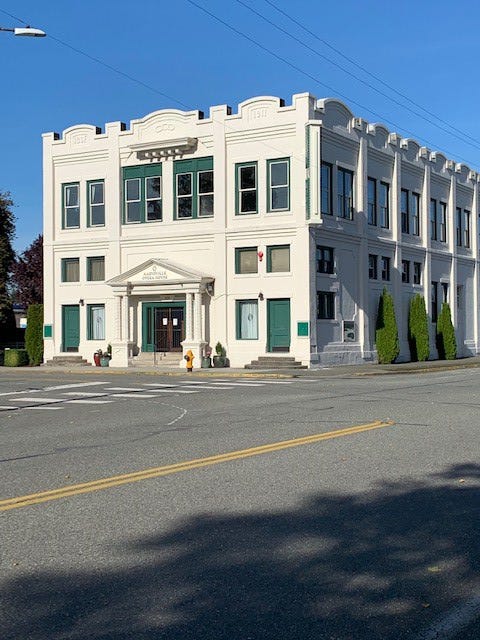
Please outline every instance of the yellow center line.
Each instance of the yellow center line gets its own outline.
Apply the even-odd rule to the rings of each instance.
[[[393,425],[393,421],[376,421],[371,423],[278,442],[187,461],[105,478],[22,496],[0,500],[0,512],[82,494],[89,493],[143,480],[155,478],[222,463],[278,451],[294,447],[347,436]]]

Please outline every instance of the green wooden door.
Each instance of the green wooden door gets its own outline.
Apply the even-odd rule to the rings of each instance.
[[[64,305],[62,308],[62,332],[63,352],[77,352],[78,350],[80,339],[80,322],[79,305]]]
[[[267,301],[267,352],[288,352],[290,345],[290,299],[272,299]]]

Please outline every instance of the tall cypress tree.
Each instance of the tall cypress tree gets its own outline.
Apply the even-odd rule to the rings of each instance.
[[[386,364],[393,363],[400,353],[398,330],[395,315],[394,300],[385,287],[381,296],[380,295],[376,327],[376,346],[379,364]]]
[[[15,232],[15,218],[12,210],[13,202],[10,197],[10,193],[0,193],[0,343],[5,343],[13,339],[15,331],[15,323],[13,311],[12,301],[9,289],[9,282],[10,274],[14,259],[15,253],[12,245]]]

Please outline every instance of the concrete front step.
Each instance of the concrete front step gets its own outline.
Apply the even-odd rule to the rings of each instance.
[[[75,356],[62,355],[60,356],[55,356],[50,360],[46,362],[44,366],[54,366],[77,367],[92,366],[92,364],[85,359],[81,355]]]
[[[155,354],[151,352],[142,352],[132,358],[130,364],[134,367],[142,367],[146,366],[151,367],[156,366],[164,368],[179,369],[182,356],[181,352],[172,352],[162,353],[160,352]]]
[[[308,367],[300,362],[296,361],[294,357],[286,356],[260,356],[258,359],[253,361],[249,364],[245,365],[246,369],[306,369]]]

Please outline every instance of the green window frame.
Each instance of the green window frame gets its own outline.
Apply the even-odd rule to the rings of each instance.
[[[235,166],[235,211],[236,215],[249,215],[258,213],[258,164],[255,160],[251,162],[237,163]],[[253,169],[253,183],[248,171],[249,169]]]
[[[258,340],[258,299],[248,299],[244,300],[236,300],[236,340]]]
[[[214,179],[213,156],[201,158],[188,160],[179,160],[174,162],[173,188],[175,201],[174,208],[174,220],[205,218],[214,217]]]
[[[98,281],[105,281],[105,256],[93,256],[91,257],[87,257],[87,281],[93,282]]]
[[[287,245],[277,245],[267,246],[267,273],[286,273],[290,272],[290,245],[286,244]],[[280,269],[273,263],[275,262],[272,258],[272,254],[279,250],[288,250],[288,268],[284,269]]]
[[[156,163],[151,165],[144,165],[123,168],[123,224],[135,224],[161,222],[163,218],[162,177],[162,163]]]
[[[62,183],[62,229],[76,229],[80,228],[80,183],[78,182]]]
[[[80,282],[79,257],[75,258],[62,258],[61,263],[61,282],[65,283]],[[73,277],[71,276],[73,271]]]
[[[105,226],[105,185],[103,179],[93,180],[87,181],[87,227],[100,227]]]
[[[235,274],[258,274],[258,264],[257,249],[256,245],[255,247],[243,247],[235,248]],[[242,256],[246,256],[251,259],[251,268],[248,267],[248,264],[245,271],[244,259]],[[246,254],[252,254],[249,256]]]
[[[87,304],[87,340],[105,340],[105,328],[106,324],[105,319],[105,304]],[[98,326],[95,326],[96,322]]]
[[[290,210],[290,158],[281,158],[275,159],[267,160],[267,212],[281,212]]]

